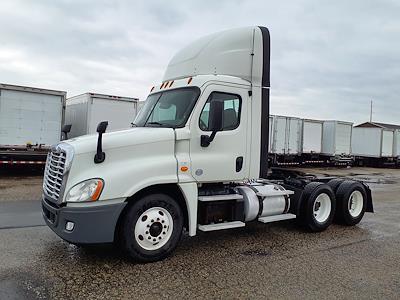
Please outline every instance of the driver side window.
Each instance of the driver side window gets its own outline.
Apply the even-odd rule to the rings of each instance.
[[[199,121],[199,126],[201,130],[205,131],[209,131],[210,119],[209,121],[210,109],[210,103],[213,101],[222,101],[224,105],[223,116],[223,127],[222,131],[233,130],[239,126],[240,122],[240,117],[242,101],[239,95],[232,94],[220,92],[214,92],[210,94],[210,95],[201,113]]]

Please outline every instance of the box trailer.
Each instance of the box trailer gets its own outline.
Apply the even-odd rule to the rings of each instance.
[[[302,135],[302,154],[320,154],[322,151],[322,142],[323,126],[323,122],[318,120],[305,119],[303,120]]]
[[[380,128],[376,128],[354,127],[352,137],[352,151],[353,155],[368,158],[375,158],[394,157],[394,131]]]
[[[322,151],[322,155],[326,157],[330,161],[336,163],[351,163],[353,160],[351,149],[351,140],[353,123],[335,120],[331,120],[327,121],[323,121],[323,128]]]
[[[273,130],[271,147],[272,153],[278,154],[297,155],[301,154],[301,145],[302,125],[302,121],[300,118],[281,116],[274,115],[276,116],[272,116],[272,126]]]
[[[394,131],[394,155],[396,158],[400,158],[400,129],[399,131],[398,129]]]
[[[270,121],[272,130],[271,129],[270,160],[275,164],[297,164],[301,154],[302,123],[302,121],[300,118],[281,116],[274,115]]]
[[[61,139],[61,131],[64,120],[64,115],[66,92],[38,88],[4,84],[0,84],[0,162],[10,164],[27,163],[31,164],[44,163],[48,151],[51,145],[58,143]]]
[[[108,121],[108,128],[111,130],[118,130],[130,127],[137,113],[138,102],[137,98],[124,97],[100,94],[92,93],[87,93],[76,96],[67,99],[65,117],[65,124],[71,124],[71,130],[68,137],[70,138],[95,133],[98,125],[102,121]]]
[[[324,121],[308,119],[302,119],[302,137],[301,142],[302,162],[306,164],[317,164],[324,163],[320,156],[322,151],[323,122]]]

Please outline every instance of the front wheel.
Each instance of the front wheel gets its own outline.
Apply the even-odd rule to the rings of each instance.
[[[176,247],[181,237],[183,226],[183,215],[180,206],[170,196],[163,194],[152,194],[143,197],[129,207],[123,218],[121,225],[120,240],[124,249],[130,257],[139,262],[149,262],[161,260],[171,254]]]

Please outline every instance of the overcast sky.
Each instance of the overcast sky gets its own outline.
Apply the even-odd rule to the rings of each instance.
[[[322,119],[336,119],[360,122],[369,120],[370,100],[374,102],[374,121],[400,123],[400,1],[379,0],[327,1],[267,1],[263,0],[253,1],[130,1],[80,0],[72,1],[50,0],[24,1],[11,0],[0,3],[0,83],[6,83],[64,90],[71,96],[85,92],[94,92],[136,97],[144,100],[152,85],[160,83],[166,66],[175,52],[198,37],[221,30],[250,25],[263,25],[271,30],[271,113]]]

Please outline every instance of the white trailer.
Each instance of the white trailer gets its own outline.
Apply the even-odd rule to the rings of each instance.
[[[306,119],[302,119],[302,137],[301,139],[302,163],[309,164],[320,164],[324,162],[321,158],[322,147],[323,127],[323,121],[318,120]]]
[[[329,120],[323,122],[322,154],[330,160],[334,162],[343,163],[349,163],[353,161],[351,149],[351,143],[352,129],[353,123],[335,120]]]
[[[61,131],[64,120],[64,115],[66,92],[37,88],[5,84],[0,84],[0,162],[9,164],[28,163],[34,164],[39,163],[44,163],[47,152],[51,145],[58,143],[61,139]]]
[[[323,126],[323,122],[318,120],[304,119],[302,129],[302,154],[320,154],[322,151],[322,142]]]
[[[398,129],[397,128],[394,132],[394,156],[399,159],[400,157],[400,130]]]
[[[124,97],[92,93],[85,93],[67,99],[66,110],[66,119],[65,123],[72,125],[70,134],[67,136],[70,138],[95,133],[98,124],[103,121],[108,121],[110,130],[117,130],[131,127],[131,124],[135,118],[137,113],[138,102],[137,98]]]
[[[300,118],[273,115],[270,123],[272,122],[271,150],[270,152],[274,158],[274,159],[277,164],[282,163],[293,163],[301,153],[302,122]]]
[[[354,127],[352,137],[352,151],[353,155],[358,156],[370,158],[375,158],[394,157],[394,131],[380,128],[376,128]]]
[[[400,126],[391,124],[378,123],[372,122],[367,122],[356,126],[353,128],[352,147],[352,151],[358,164],[378,166],[383,164],[392,163],[396,163],[400,148],[399,140],[399,134]]]

